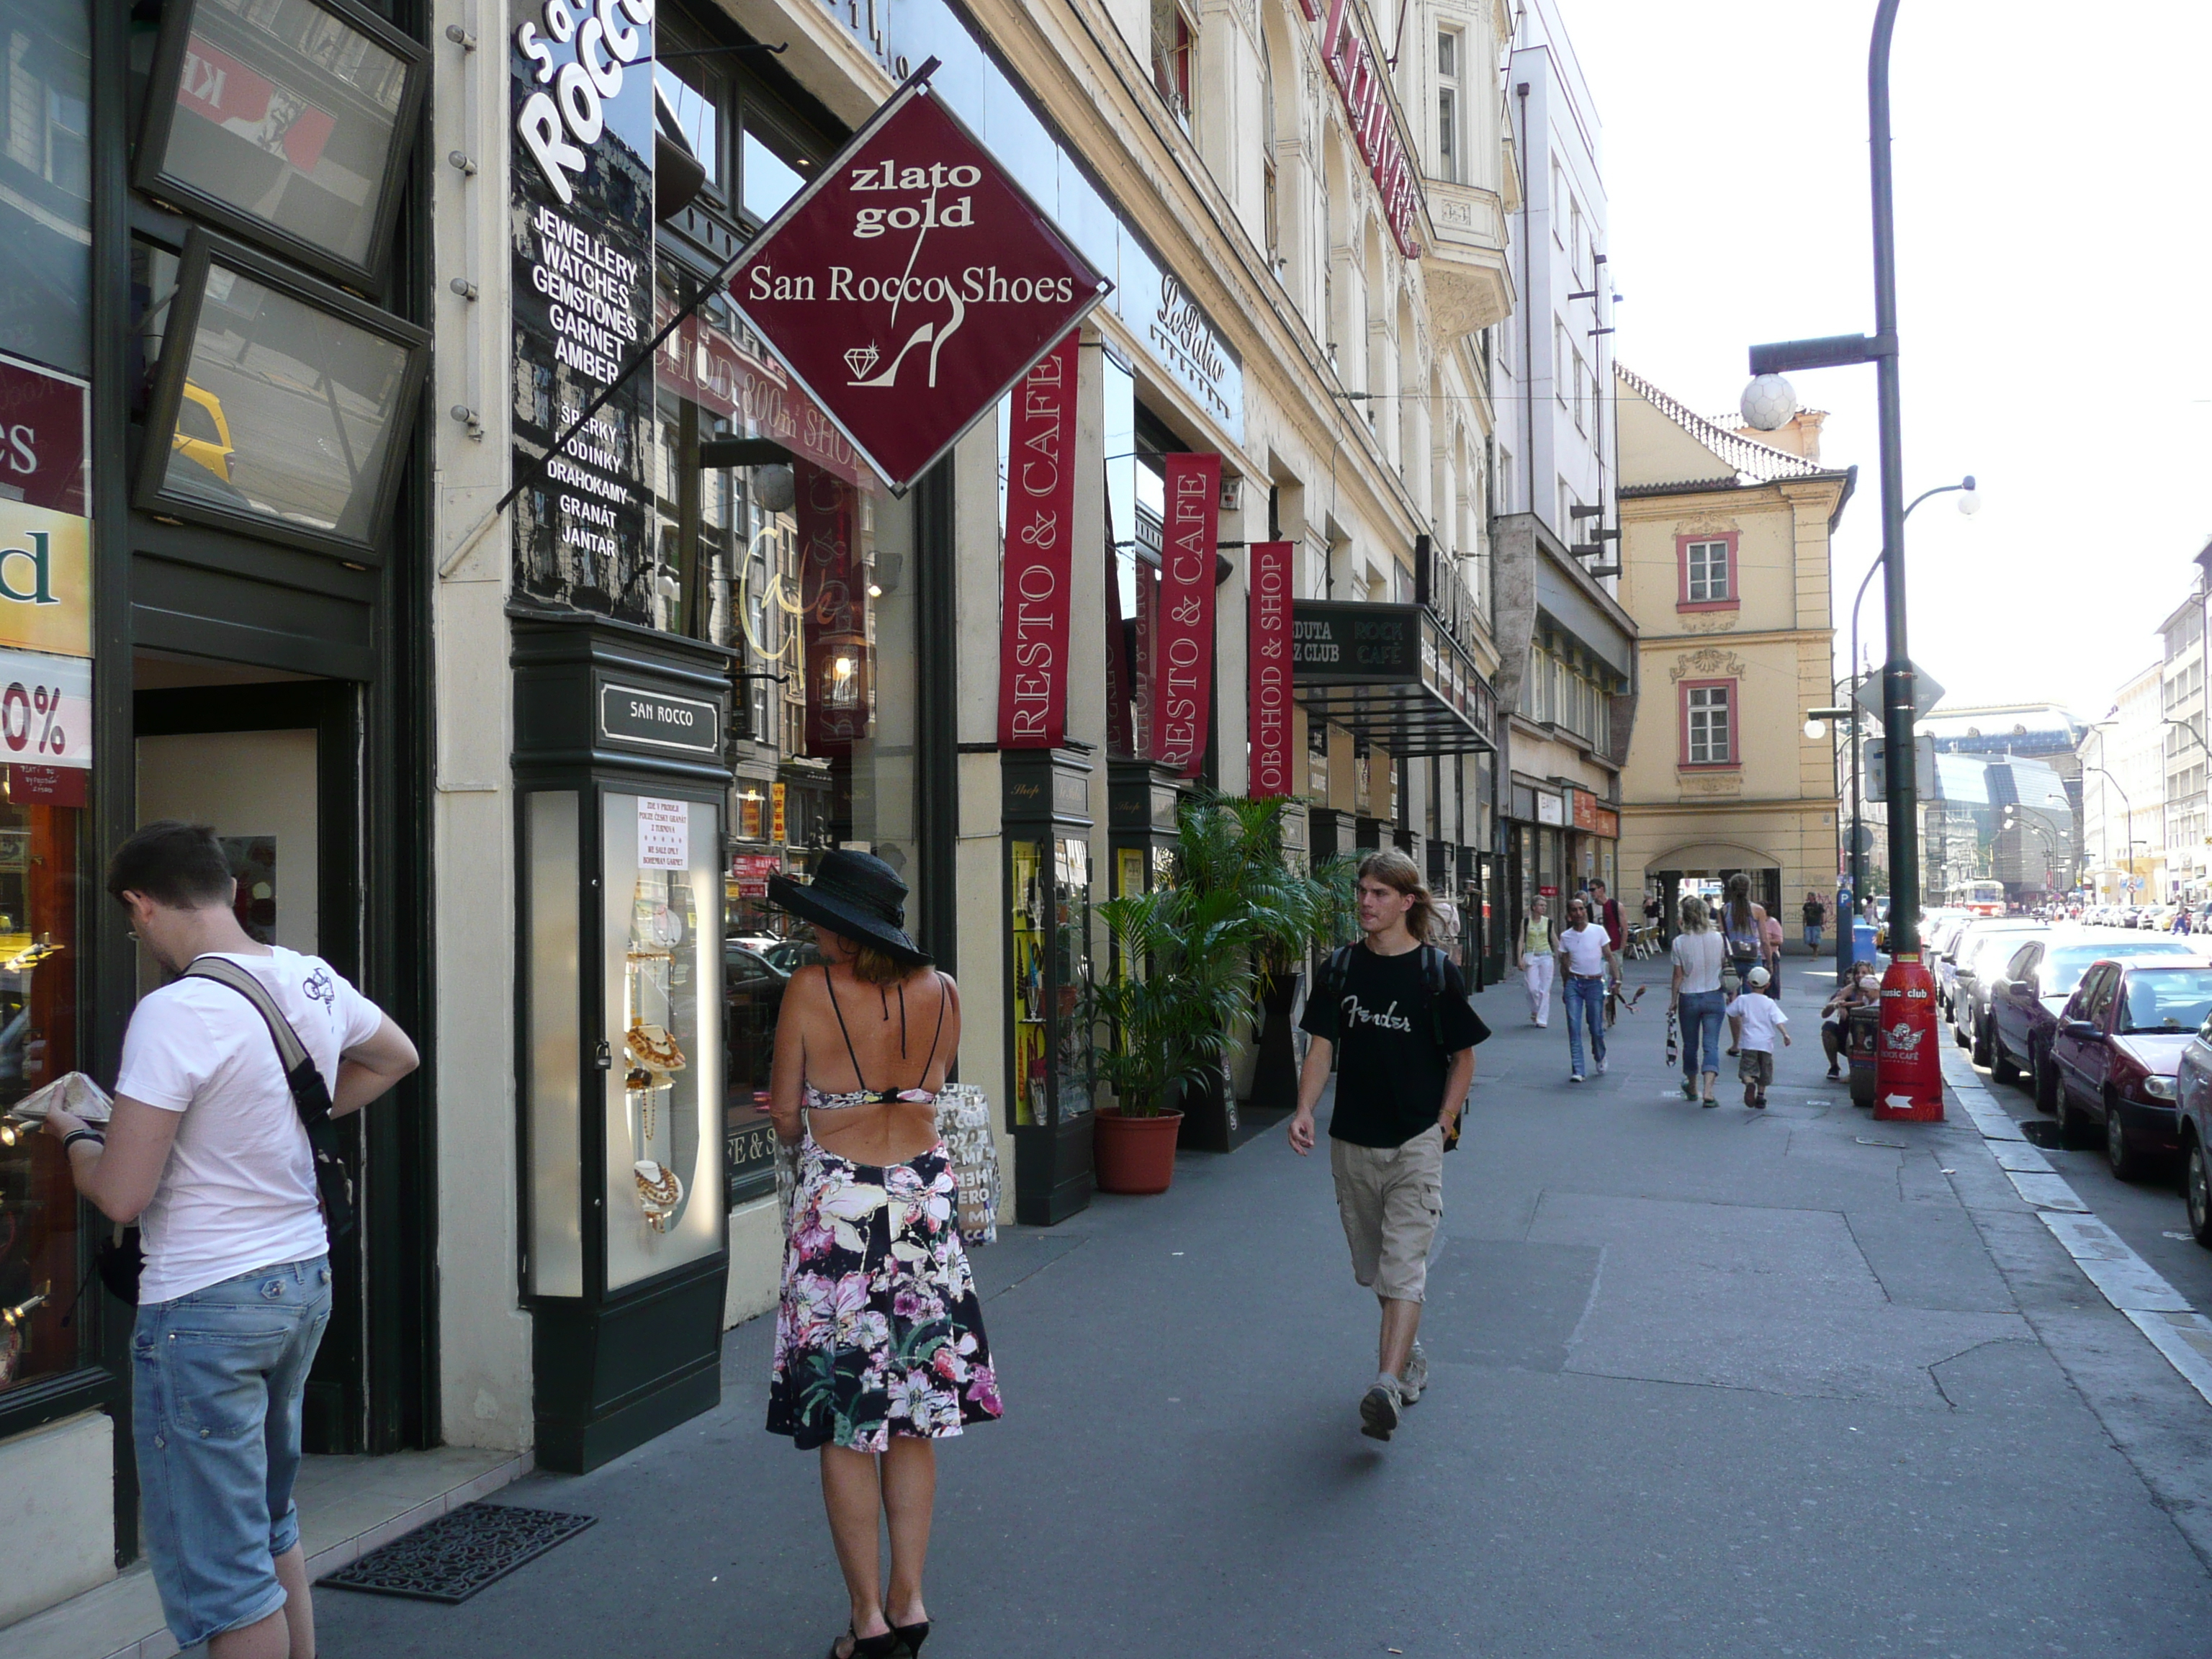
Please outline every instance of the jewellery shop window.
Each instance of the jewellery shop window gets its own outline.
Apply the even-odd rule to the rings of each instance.
[[[721,1009],[713,996],[720,943],[719,812],[711,804],[609,792],[602,798],[604,1039],[611,1053],[605,1087],[608,1290],[611,1291],[714,1252],[722,1247],[725,1218],[720,1189],[702,1192],[702,1181],[719,1171]]]
[[[737,649],[741,678],[733,689],[732,830],[739,846],[722,871],[731,900],[725,942],[724,1133],[731,1203],[772,1190],[774,1139],[765,1109],[776,1019],[790,976],[812,959],[807,931],[763,902],[769,873],[803,871],[814,852],[837,845],[874,853],[917,886],[915,762],[917,658],[911,507],[879,495],[863,464],[765,354],[725,298],[712,296],[678,326],[657,359],[657,625]],[[656,280],[659,319],[672,317],[705,276],[673,239],[664,236]],[[793,453],[792,464],[706,467],[697,462],[702,443],[730,439],[768,439]],[[930,896],[917,890],[908,904],[907,927],[918,927]]]
[[[79,809],[26,799],[33,769],[11,765],[0,769],[0,1391],[75,1369],[81,1364],[81,1322],[72,1317],[81,1281],[79,1208],[60,1145],[36,1125],[9,1110],[27,1094],[76,1068],[76,933]],[[0,736],[7,730],[7,713],[0,708]],[[64,780],[86,775],[54,769]]]

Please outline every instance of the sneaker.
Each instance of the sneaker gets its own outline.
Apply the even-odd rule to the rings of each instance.
[[[1583,1072],[1574,1070],[1571,1074],[1571,1082],[1574,1084],[1581,1084],[1585,1080]]]
[[[1605,1058],[1601,1057],[1597,1060],[1595,1066],[1595,1071],[1598,1075],[1604,1075],[1607,1069],[1607,1063]]]
[[[1831,1080],[1838,1079],[1840,1075],[1840,1068],[1835,1064],[1832,1063],[1828,1067],[1826,1076]]]
[[[1760,1103],[1755,1085],[1747,1083],[1744,1087],[1743,1095],[1743,1103],[1747,1108],[1757,1108]]]
[[[1395,1379],[1380,1376],[1362,1397],[1359,1406],[1362,1434],[1378,1440],[1388,1442],[1400,1422],[1401,1391]]]
[[[1424,1352],[1417,1340],[1413,1346],[1403,1375],[1400,1380],[1399,1389],[1401,1403],[1407,1407],[1416,1403],[1425,1388],[1428,1374],[1428,1367]]]

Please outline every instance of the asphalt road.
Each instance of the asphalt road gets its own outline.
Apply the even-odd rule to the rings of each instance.
[[[1972,1124],[1875,1125],[1823,1078],[1812,992],[1793,958],[1784,1000],[1796,1025],[1765,1113],[1684,1103],[1662,1069],[1664,981],[1655,963],[1632,969],[1656,991],[1615,1030],[1609,1074],[1571,1086],[1562,1023],[1534,1031],[1511,984],[1477,999],[1491,1025],[1464,1146],[1447,1161],[1445,1231],[1432,1263],[1425,1333],[1432,1386],[1388,1446],[1359,1437],[1355,1403],[1373,1368],[1375,1303],[1352,1282],[1323,1159],[1298,1159],[1275,1133],[1224,1157],[1185,1156],[1165,1196],[1106,1200],[1051,1231],[1015,1229],[975,1256],[1009,1415],[945,1447],[928,1596],[939,1625],[928,1656],[1648,1656],[2087,1655],[2200,1659],[2212,1644],[2212,1410],[2090,1285],[2004,1177]],[[844,1620],[811,1459],[763,1432],[769,1328],[758,1320],[727,1337],[721,1407],[587,1477],[533,1476],[501,1499],[598,1515],[599,1526],[456,1608],[328,1591],[319,1597],[325,1651],[349,1656],[819,1655]]]
[[[2087,1150],[2063,1149],[2057,1138],[2057,1118],[2038,1113],[2025,1076],[2010,1085],[1996,1082],[1986,1066],[1976,1066],[1995,1103],[2031,1129],[2031,1138],[2087,1206],[2201,1312],[2212,1313],[2212,1253],[2191,1239],[2179,1185],[2179,1160],[2156,1167],[2150,1179],[2124,1182],[2112,1174],[2102,1146]]]

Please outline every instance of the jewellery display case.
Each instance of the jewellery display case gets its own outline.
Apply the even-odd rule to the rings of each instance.
[[[718,1402],[720,1328],[727,1270],[724,1170],[722,817],[729,776],[723,753],[730,654],[721,648],[601,617],[518,616],[514,626],[520,867],[518,1068],[523,1101],[523,1292],[533,1313],[538,1462],[572,1473],[593,1468]]]
[[[1089,945],[1092,900],[1090,848],[1090,762],[1067,750],[1019,750],[1003,753],[1003,826],[1009,970],[1014,1016],[1008,1029],[1012,1131],[1016,1145],[1016,1219],[1024,1224],[1052,1225],[1088,1206],[1094,1187],[1091,1136],[1095,1068],[1091,1036],[1079,1015],[1091,972]]]

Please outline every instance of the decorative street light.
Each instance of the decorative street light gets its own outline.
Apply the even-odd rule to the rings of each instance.
[[[1878,1056],[1877,1117],[1941,1120],[1942,1082],[1934,1036],[1932,982],[1921,960],[1918,927],[1920,878],[1914,744],[1914,674],[1909,653],[1895,241],[1888,69],[1899,0],[1879,0],[1869,48],[1868,77],[1875,301],[1875,332],[1753,346],[1749,368],[1755,377],[1785,374],[1789,370],[1871,362],[1875,366],[1887,656],[1882,678],[1887,759],[1893,958],[1883,984],[1882,1040]]]

